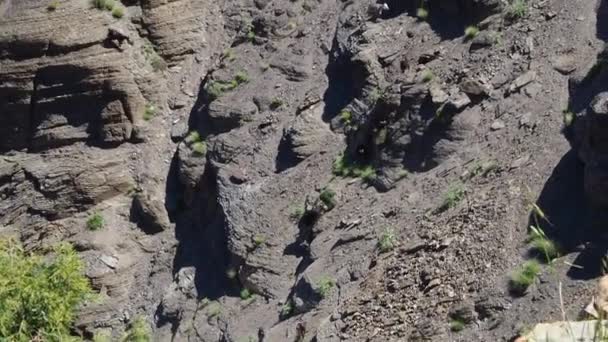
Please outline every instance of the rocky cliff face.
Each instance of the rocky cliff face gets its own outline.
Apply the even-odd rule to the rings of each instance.
[[[566,0],[515,2],[494,0],[432,1],[236,0],[126,0],[113,6],[125,10],[122,17],[84,0],[62,0],[52,4],[38,0],[2,0],[0,10],[0,235],[17,235],[29,250],[41,250],[59,241],[71,241],[87,263],[87,275],[102,299],[81,309],[75,331],[88,339],[103,329],[118,337],[132,318],[143,315],[152,326],[155,341],[268,341],[505,340],[513,336],[519,322],[537,318],[537,306],[555,308],[556,284],[564,282],[568,309],[575,310],[591,287],[558,269],[558,279],[541,282],[529,298],[512,299],[504,283],[524,253],[529,206],[536,202],[550,217],[543,227],[550,236],[570,246],[593,240],[582,233],[571,239],[569,226],[583,222],[582,207],[605,209],[602,130],[606,107],[602,17],[606,4],[575,4]],[[447,330],[454,311],[471,323],[458,336]],[[86,223],[94,214],[103,217],[103,229],[91,231]],[[584,166],[572,158],[562,128]]]

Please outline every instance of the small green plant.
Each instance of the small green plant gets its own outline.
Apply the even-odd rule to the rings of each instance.
[[[226,275],[228,279],[235,279],[237,276],[237,272],[234,268],[230,268],[226,271]]]
[[[507,18],[512,19],[520,19],[526,16],[528,12],[528,5],[526,0],[512,0],[511,4],[506,8],[506,14]]]
[[[533,249],[537,252],[541,254],[545,257],[546,262],[550,262],[559,256],[559,249],[555,242],[548,238],[545,234],[543,230],[539,227],[531,226],[530,231],[529,241]]]
[[[418,8],[416,12],[416,17],[421,20],[423,21],[427,20],[429,13],[427,9],[420,7],[422,8]]]
[[[103,216],[99,213],[93,213],[95,214],[91,215],[87,221],[87,228],[92,231],[96,231],[102,229],[104,226],[104,220]]]
[[[54,247],[48,257],[44,257],[26,253],[17,240],[0,240],[0,341],[72,341],[70,334],[70,329],[74,319],[77,307],[92,297],[93,293],[88,280],[84,275],[84,265],[71,245],[67,243],[62,243]]]
[[[114,7],[114,8],[112,11],[112,16],[115,18],[119,19],[123,17],[124,15],[124,8],[120,6],[116,6],[118,7]]]
[[[149,324],[141,317],[136,317],[131,323],[126,333],[123,337],[121,341],[124,342],[147,342],[151,341]]]
[[[261,246],[262,245],[266,242],[266,238],[262,235],[255,235],[253,238],[253,242],[256,248]]]
[[[153,45],[147,40],[142,46],[143,54],[145,58],[152,67],[153,70],[156,71],[164,70],[167,68],[167,64],[163,58],[157,53]]]
[[[251,42],[254,42],[256,37],[255,31],[251,30],[247,32],[247,40]]]
[[[227,60],[231,62],[235,60],[236,58],[236,57],[232,49],[226,49],[223,54],[221,59],[223,60]]]
[[[321,191],[319,198],[324,205],[329,210],[333,209],[336,205],[337,203],[335,198],[336,194],[332,189],[326,188]]]
[[[185,139],[186,144],[190,144],[202,141],[199,132],[195,131],[191,131]]]
[[[270,108],[273,110],[274,110],[278,109],[282,107],[284,103],[281,99],[277,98],[273,98],[273,99],[270,104]]]
[[[471,179],[477,176],[486,176],[490,172],[498,168],[498,164],[494,161],[490,160],[486,161],[481,160],[477,160],[471,165],[467,171],[465,179]]]
[[[247,73],[243,71],[237,72],[234,79],[235,79],[238,84],[243,84],[249,82],[249,77]]]
[[[329,293],[334,286],[336,285],[335,280],[327,276],[323,276],[325,277],[320,278],[317,283],[315,287],[315,291],[321,298],[325,298]]]
[[[509,286],[512,293],[517,294],[523,294],[535,281],[537,277],[541,270],[541,266],[538,261],[534,260],[529,260],[524,263],[519,269],[512,274],[509,282]]]
[[[291,208],[290,217],[291,219],[295,221],[299,221],[301,219],[305,212],[305,208],[304,207],[300,205],[296,205]]]
[[[431,82],[435,77],[434,73],[429,69],[425,69],[422,73],[421,80],[425,83]]]
[[[393,230],[389,228],[386,228],[382,234],[378,239],[377,245],[379,250],[381,253],[385,253],[390,251],[394,249],[396,244],[396,238]]]
[[[479,29],[475,26],[467,26],[465,30],[465,38],[470,39],[472,39],[476,37],[479,33]]]
[[[457,332],[461,331],[465,328],[466,324],[461,318],[452,318],[450,322],[450,328],[453,332]]]
[[[280,311],[281,316],[285,316],[283,317],[289,316],[293,313],[294,307],[292,300],[288,300],[288,302],[284,304],[281,308],[281,313]]]
[[[52,0],[47,6],[47,10],[51,12],[56,11],[59,6],[59,1],[57,0]]]
[[[202,156],[206,155],[207,151],[207,146],[205,142],[199,141],[194,143],[191,146],[192,150],[195,155]]]
[[[340,118],[343,123],[348,126],[351,124],[352,117],[352,113],[348,110],[345,109],[340,112]]]
[[[252,294],[247,288],[243,288],[240,292],[240,298],[243,300],[247,300],[251,298],[252,296]]]
[[[146,104],[143,115],[143,119],[146,121],[148,121],[152,119],[155,116],[156,112],[156,108],[154,105],[150,104]]]
[[[345,177],[352,177],[361,178],[365,181],[370,182],[377,178],[376,172],[373,166],[353,162],[342,153],[334,162],[332,166],[332,173],[338,176]]]
[[[441,204],[438,208],[437,212],[442,212],[451,208],[455,207],[464,197],[465,193],[465,189],[462,183],[453,183],[448,189],[443,199]]]
[[[571,126],[573,122],[575,117],[574,113],[568,110],[564,110],[563,113],[563,122],[565,127],[569,127]]]

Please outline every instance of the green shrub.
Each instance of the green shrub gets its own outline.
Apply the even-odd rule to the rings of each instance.
[[[94,342],[112,342],[111,333],[107,331],[101,331],[95,333],[92,340]]]
[[[372,165],[366,165],[353,162],[347,158],[343,153],[335,160],[332,166],[332,173],[338,176],[345,177],[352,177],[361,178],[365,181],[370,182],[376,178],[376,172]]]
[[[476,37],[479,33],[479,29],[475,26],[467,26],[465,30],[465,36],[467,39],[471,39]]]
[[[270,108],[273,110],[275,110],[281,108],[283,105],[284,104],[282,100],[278,98],[273,98],[273,99],[270,104]]]
[[[73,322],[75,309],[91,296],[92,292],[88,280],[83,274],[84,265],[70,244],[64,243],[55,247],[51,258],[45,258],[35,255],[29,255],[24,252],[19,243],[13,240],[0,240],[0,341],[68,341],[74,339],[69,336],[70,326]]]
[[[511,4],[506,8],[506,16],[511,19],[518,19],[522,18],[526,16],[528,12],[528,5],[526,0],[512,0]]]
[[[459,183],[455,183],[450,186],[442,201],[441,205],[439,206],[437,211],[440,212],[447,210],[454,207],[463,199],[465,194],[465,190],[463,184]]]
[[[149,324],[141,317],[137,317],[134,321],[132,321],[126,333],[123,337],[121,341],[124,342],[147,342],[151,341]]]
[[[120,6],[116,6],[118,7],[114,7],[114,8],[112,11],[112,16],[115,18],[119,19],[123,17],[124,15],[124,8]]]
[[[252,293],[246,288],[243,288],[240,292],[240,297],[242,300],[246,300],[251,298],[252,297]]]
[[[266,238],[262,235],[255,235],[253,238],[253,242],[255,246],[255,247],[259,247],[266,242]]]
[[[156,108],[154,105],[150,104],[146,104],[144,111],[143,118],[145,121],[149,121],[150,120],[155,116],[156,112]]]
[[[114,0],[105,0],[104,9],[110,11],[114,10],[115,2]]]
[[[541,267],[538,261],[534,260],[529,260],[524,263],[519,269],[512,274],[509,283],[510,291],[516,294],[523,294],[535,281],[537,277],[541,270]]]
[[[453,332],[457,332],[462,331],[465,327],[466,324],[462,319],[458,318],[453,318],[450,322],[450,328]]]
[[[280,311],[281,316],[288,316],[292,314],[294,309],[294,306],[292,301],[290,299],[288,302],[284,304],[281,308],[281,313]]]
[[[47,10],[51,12],[55,11],[59,6],[59,1],[57,0],[52,0],[47,6]]]
[[[337,203],[335,198],[336,194],[332,189],[326,188],[321,191],[319,198],[321,201],[326,207],[329,210],[333,209],[336,205]]]
[[[381,253],[385,253],[390,251],[393,250],[396,244],[396,238],[392,229],[388,228],[382,233],[382,234],[379,238],[377,244],[378,248]]]
[[[329,277],[325,276],[318,281],[314,289],[317,294],[323,298],[325,298],[336,284],[334,280]]]
[[[104,226],[104,219],[102,215],[98,213],[93,213],[95,214],[91,215],[87,221],[87,228],[92,231],[96,231],[102,229]]]
[[[291,219],[296,220],[296,221],[301,219],[305,212],[305,208],[302,206],[296,205],[298,206],[294,206],[291,208],[290,217]]]
[[[346,125],[350,125],[351,123],[352,117],[352,113],[349,111],[345,109],[340,112],[340,117],[341,121],[345,123]]]
[[[205,142],[199,142],[201,141],[197,142],[196,142],[191,145],[192,150],[195,155],[202,156],[206,155],[207,151],[207,146]]]
[[[575,116],[572,112],[568,110],[564,110],[563,113],[563,122],[565,127],[570,127],[572,124],[574,120]]]
[[[249,77],[247,73],[243,71],[237,72],[234,79],[238,84],[243,84],[249,82]]]
[[[422,81],[426,83],[431,82],[435,77],[435,76],[431,70],[429,69],[425,69],[422,73]]]
[[[429,13],[427,12],[429,11],[424,8],[418,8],[416,13],[416,17],[419,19],[424,21],[427,20]]]
[[[191,131],[185,139],[186,144],[190,144],[202,141],[199,132],[195,131]]]

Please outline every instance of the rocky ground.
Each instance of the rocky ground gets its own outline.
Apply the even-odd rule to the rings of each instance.
[[[103,329],[118,337],[134,317],[145,317],[157,341],[508,341],[535,322],[575,318],[591,298],[605,248],[603,233],[606,173],[603,129],[608,108],[606,55],[608,3],[603,1],[551,0],[374,1],[304,0],[123,0],[124,16],[119,18],[85,0],[0,0],[0,236],[17,236],[28,250],[41,251],[59,241],[71,241],[87,264],[87,275],[102,298],[81,308],[74,331],[88,339]],[[539,280],[521,297],[508,290],[509,275],[531,256],[527,238],[534,203],[547,215],[541,229],[561,246],[562,256],[543,268]],[[95,214],[103,217],[103,229],[92,231],[86,223]],[[449,330],[456,315],[467,323],[460,332]],[[467,37],[464,28],[474,24],[480,31]],[[417,18],[420,7],[427,9],[428,19]],[[382,251],[379,241],[395,245]]]

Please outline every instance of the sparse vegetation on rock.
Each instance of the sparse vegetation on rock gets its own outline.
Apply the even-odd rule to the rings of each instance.
[[[336,206],[337,202],[335,197],[336,195],[335,191],[329,188],[326,188],[321,191],[319,198],[324,205],[329,210],[333,209]]]
[[[510,291],[515,294],[520,295],[524,294],[529,287],[535,282],[541,270],[541,266],[538,261],[534,260],[529,260],[524,263],[519,269],[513,272],[510,278],[509,285]]]
[[[121,342],[147,342],[151,341],[150,330],[149,324],[141,317],[136,317],[130,324],[128,329],[125,335],[121,340]]]
[[[336,285],[335,280],[328,276],[322,276],[317,282],[315,286],[315,290],[318,295],[322,298],[324,298],[328,296],[330,292],[335,286]]]
[[[378,248],[381,253],[385,253],[390,251],[394,249],[396,244],[396,237],[394,231],[390,228],[386,228],[383,232],[378,239]]]
[[[101,230],[104,226],[104,220],[103,216],[99,213],[95,213],[89,217],[87,221],[87,228],[92,231],[94,231]]]

